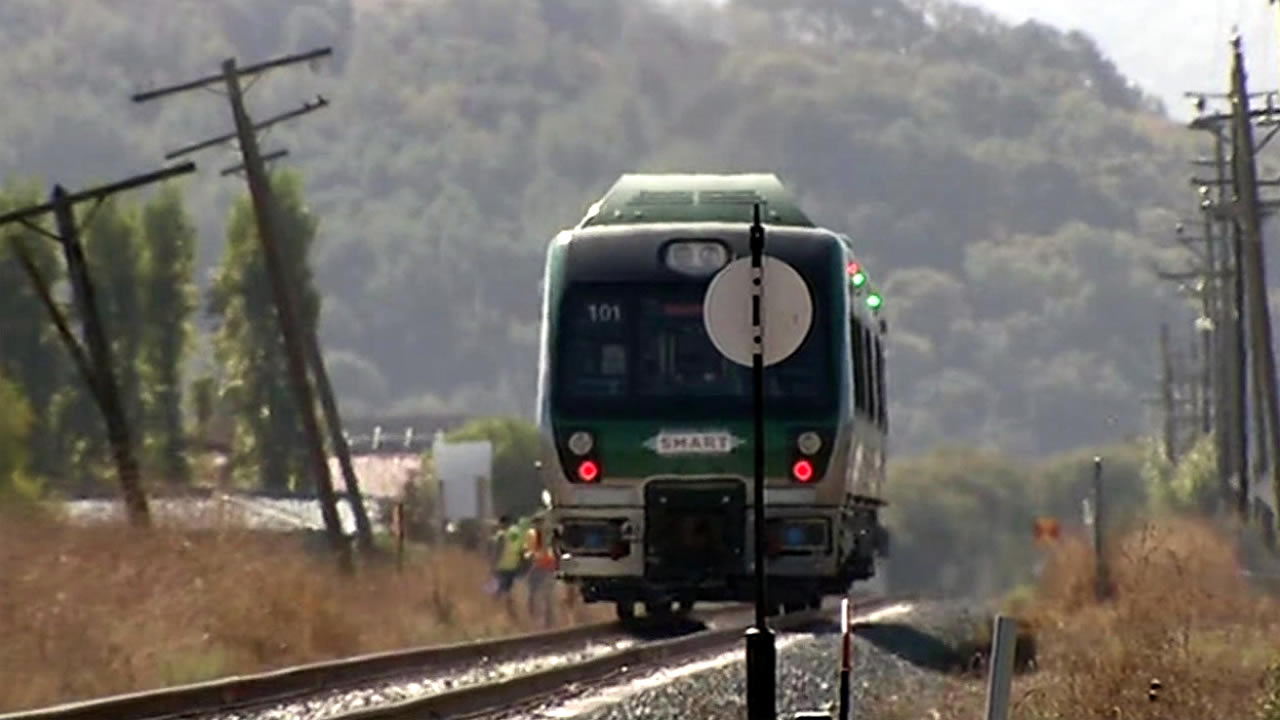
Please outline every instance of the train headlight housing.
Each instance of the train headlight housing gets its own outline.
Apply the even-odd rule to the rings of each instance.
[[[822,447],[822,441],[821,437],[818,433],[811,431],[807,431],[800,434],[797,439],[797,449],[804,455],[811,456],[817,453]]]
[[[729,261],[729,252],[727,246],[717,241],[678,240],[668,244],[663,251],[663,262],[666,267],[682,274],[693,276],[704,276],[712,274],[722,268]]]
[[[583,431],[577,431],[570,435],[567,444],[570,451],[577,456],[583,456],[590,452],[594,446],[594,439],[590,432]]]

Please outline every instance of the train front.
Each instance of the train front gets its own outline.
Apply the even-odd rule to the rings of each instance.
[[[725,264],[748,253],[746,225],[691,224],[686,226],[631,226],[580,229],[560,234],[549,251],[545,282],[540,393],[544,481],[552,496],[555,533],[564,580],[579,584],[585,602],[615,601],[620,616],[629,617],[636,602],[645,603],[649,615],[669,612],[675,603],[686,611],[697,600],[741,601],[752,597],[752,390],[750,369],[724,358],[711,342],[704,323],[703,302],[710,280]],[[793,576],[797,583],[775,583],[806,594],[800,602],[813,602],[818,590],[803,583],[835,572],[834,538],[844,486],[843,472],[832,459],[847,383],[837,362],[845,313],[842,252],[828,233],[814,229],[780,228],[769,232],[767,252],[798,269],[812,293],[814,323],[795,355],[766,370],[766,490],[771,576]]]

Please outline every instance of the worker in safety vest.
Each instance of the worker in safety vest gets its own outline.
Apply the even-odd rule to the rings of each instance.
[[[551,627],[554,622],[554,599],[553,592],[558,559],[546,536],[545,527],[545,515],[540,514],[534,516],[525,534],[525,551],[529,565],[528,588],[528,611],[531,619],[540,619],[544,627]]]
[[[511,596],[511,590],[514,582],[519,573],[524,553],[521,532],[518,525],[511,522],[510,518],[504,515],[500,518],[499,527],[494,537],[494,550],[493,557],[494,565],[495,593],[506,598],[509,611],[514,615],[514,606]]]

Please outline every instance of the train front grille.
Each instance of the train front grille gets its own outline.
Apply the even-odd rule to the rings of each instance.
[[[744,571],[746,528],[745,522],[746,486],[738,481],[664,481],[652,481],[645,490],[645,576],[654,580],[680,580],[698,582]]]

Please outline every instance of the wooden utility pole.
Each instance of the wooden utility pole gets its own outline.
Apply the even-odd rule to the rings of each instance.
[[[76,205],[90,201],[100,203],[109,196],[195,171],[193,162],[130,178],[114,183],[70,194],[60,185],[55,185],[48,203],[21,209],[0,216],[0,226],[12,223],[20,223],[58,242],[63,252],[74,304],[81,319],[84,340],[88,347],[87,352],[79,345],[34,263],[15,239],[13,247],[51,317],[103,416],[129,523],[139,527],[150,526],[149,506],[142,485],[128,420],[120,399],[108,335],[97,302],[96,290],[91,279],[74,213]],[[54,215],[57,231],[51,234],[33,223],[31,219],[50,213]]]
[[[1217,209],[1206,193],[1201,197],[1201,208],[1206,218],[1219,214],[1219,234],[1225,240],[1230,237],[1230,273],[1224,280],[1221,303],[1224,308],[1224,351],[1226,376],[1226,439],[1228,445],[1221,454],[1230,459],[1226,465],[1239,480],[1239,489],[1236,506],[1248,495],[1249,473],[1249,390],[1248,381],[1249,359],[1248,344],[1244,322],[1244,279],[1241,273],[1243,241],[1239,222],[1220,214],[1230,206],[1226,149],[1226,139],[1220,123],[1213,133],[1213,166],[1217,174]],[[1229,470],[1221,481],[1227,483],[1232,474]]]
[[[1241,274],[1246,290],[1258,394],[1265,413],[1265,445],[1270,462],[1273,488],[1280,504],[1280,453],[1280,407],[1276,384],[1276,372],[1265,276],[1265,254],[1262,242],[1261,219],[1262,208],[1259,195],[1252,118],[1240,37],[1236,34],[1231,41],[1232,50],[1231,97],[1233,116],[1234,159],[1233,168],[1236,181],[1236,206],[1244,233]],[[1247,472],[1241,472],[1241,514],[1248,517]]]
[[[1234,116],[1230,113],[1205,114],[1207,98],[1230,99],[1231,93],[1186,93],[1194,99],[1198,116],[1189,125],[1192,129],[1210,132],[1213,138],[1214,157],[1192,161],[1195,165],[1214,168],[1216,179],[1192,178],[1192,185],[1198,187],[1201,211],[1205,219],[1206,236],[1215,236],[1229,245],[1221,255],[1221,282],[1218,287],[1217,347],[1220,360],[1217,364],[1223,373],[1223,392],[1218,401],[1217,423],[1221,436],[1218,447],[1218,468],[1226,498],[1234,496],[1239,506],[1247,497],[1249,465],[1249,359],[1243,279],[1239,269],[1243,266],[1241,226],[1232,201],[1233,174],[1229,170],[1228,148],[1230,127]],[[1233,476],[1238,481],[1236,489],[1230,488]],[[1216,187],[1216,193],[1210,194],[1210,186]]]
[[[1163,435],[1166,460],[1171,464],[1176,463],[1179,455],[1175,430],[1176,411],[1173,387],[1173,373],[1171,353],[1169,345],[1169,328],[1167,323],[1161,323],[1160,332],[1161,376],[1161,392],[1163,416]]]
[[[1197,318],[1194,324],[1195,331],[1188,349],[1189,371],[1195,370],[1200,374],[1197,379],[1189,381],[1198,424],[1198,435],[1206,436],[1212,433],[1212,418],[1213,406],[1211,357],[1210,353],[1212,341],[1209,323],[1212,316],[1208,308],[1204,308],[1205,312]],[[1203,288],[1201,294],[1206,297],[1209,293]]]
[[[1155,269],[1156,274],[1163,279],[1175,282],[1180,290],[1188,291],[1198,299],[1200,307],[1194,326],[1195,331],[1190,350],[1191,367],[1198,368],[1199,380],[1192,392],[1201,435],[1213,432],[1213,415],[1218,403],[1219,387],[1216,381],[1222,374],[1213,372],[1213,343],[1218,317],[1217,286],[1221,272],[1216,261],[1214,237],[1208,233],[1201,237],[1187,236],[1183,222],[1175,224],[1175,238],[1179,244],[1190,252],[1200,264],[1196,267],[1182,272]],[[1203,249],[1198,245],[1203,242]]]
[[[1223,373],[1214,373],[1212,347],[1216,323],[1217,304],[1214,300],[1215,284],[1220,272],[1210,272],[1214,265],[1207,263],[1213,256],[1212,250],[1202,249],[1195,244],[1204,239],[1186,236],[1182,222],[1175,226],[1177,240],[1203,264],[1184,270],[1172,271],[1154,267],[1154,273],[1160,278],[1174,283],[1180,293],[1196,297],[1199,305],[1199,314],[1192,325],[1191,341],[1184,358],[1171,351],[1169,326],[1162,324],[1160,342],[1161,366],[1161,403],[1166,426],[1163,432],[1169,451],[1167,458],[1173,463],[1203,435],[1210,435],[1217,440],[1221,439],[1220,424],[1213,422],[1215,410],[1219,407],[1218,392],[1221,384],[1214,381]]]
[[[216,145],[233,139],[238,140],[269,279],[285,346],[291,384],[306,434],[317,494],[330,541],[345,567],[350,567],[349,548],[342,530],[322,436],[315,414],[315,405],[307,372],[309,358],[317,375],[327,381],[313,328],[300,328],[297,319],[297,298],[282,264],[279,247],[278,220],[263,156],[258,144],[257,131],[269,125],[308,113],[328,103],[323,99],[254,126],[245,107],[240,78],[275,68],[317,60],[332,53],[329,47],[239,68],[233,58],[224,61],[220,73],[167,88],[136,94],[133,101],[141,102],[218,83],[224,84],[233,116],[236,133],[200,142],[169,154],[174,156]],[[363,547],[372,547],[372,531],[353,470],[346,479],[347,495],[357,522],[357,534]],[[332,435],[342,437],[336,406],[331,397],[323,404],[330,415],[328,424]],[[346,443],[340,443],[334,449],[341,452]],[[350,469],[349,456],[342,469]],[[322,395],[329,384],[322,382]],[[237,168],[229,168],[226,173],[236,172]]]

